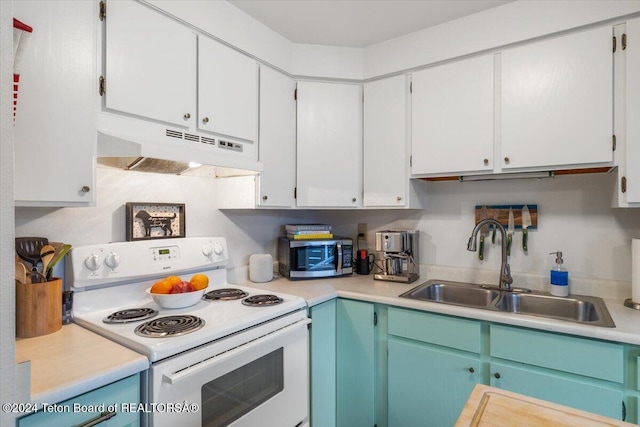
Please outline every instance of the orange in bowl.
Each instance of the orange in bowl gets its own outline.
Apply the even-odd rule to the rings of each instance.
[[[196,274],[190,279],[190,283],[194,286],[195,290],[201,290],[207,288],[209,283],[209,279],[206,275],[202,274]]]
[[[151,294],[152,293],[159,294],[169,294],[173,288],[173,284],[169,281],[167,279],[163,279],[159,281],[153,284],[153,285],[150,289]]]

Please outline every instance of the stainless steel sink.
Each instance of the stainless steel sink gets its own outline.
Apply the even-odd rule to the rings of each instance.
[[[440,281],[435,283],[433,281],[429,281],[424,284],[416,287],[405,293],[399,296],[407,298],[438,302],[449,304],[480,308],[490,306],[500,293],[496,291],[484,289],[478,286],[472,286],[461,283]]]
[[[616,327],[613,322],[604,303],[600,298],[574,295],[570,297],[556,297],[548,295],[534,294],[523,294],[505,293],[496,304],[496,308],[501,311],[539,316],[571,321],[581,323],[586,323],[608,327]]]
[[[400,295],[400,297],[489,310],[508,313],[522,314],[549,318],[604,327],[616,327],[603,300],[597,297],[574,295],[565,298],[552,296],[547,293],[537,292],[524,293],[520,292],[486,289],[474,284],[454,282],[430,280]]]

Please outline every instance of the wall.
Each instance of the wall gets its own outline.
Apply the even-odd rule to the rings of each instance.
[[[249,254],[267,252],[276,255],[276,238],[280,235],[282,223],[319,221],[333,224],[337,234],[355,237],[358,222],[368,222],[370,250],[374,249],[374,232],[386,229],[420,229],[420,262],[429,265],[497,271],[500,264],[499,246],[487,245],[485,261],[479,261],[477,255],[466,251],[466,244],[474,224],[474,206],[478,204],[539,204],[539,229],[530,232],[529,253],[525,255],[521,248],[521,233],[516,234],[510,261],[515,279],[524,273],[545,276],[554,258],[548,252],[562,250],[572,277],[631,282],[630,238],[640,238],[640,209],[610,209],[615,174],[602,174],[563,176],[552,179],[476,182],[431,182],[427,184],[427,208],[423,210],[401,211],[308,211],[254,210],[218,211],[220,201],[216,199],[216,187],[224,180],[139,173],[98,168],[97,204],[95,208],[68,208],[55,210],[28,208],[18,208],[16,212],[16,235],[43,235],[53,240],[62,240],[77,245],[82,245],[125,240],[124,203],[131,201],[149,201],[186,203],[186,229],[189,236],[219,235],[228,238],[232,268],[247,265]]]
[[[15,308],[14,261],[14,213],[13,190],[13,145],[12,108],[12,72],[13,66],[12,1],[0,1],[0,243],[0,311],[0,379],[0,403],[15,402],[14,395],[15,361]],[[7,426],[13,424],[13,414],[2,412],[0,414],[0,425]]]

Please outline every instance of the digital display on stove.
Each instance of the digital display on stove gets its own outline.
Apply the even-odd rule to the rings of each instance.
[[[158,252],[159,255],[169,255],[170,253],[170,249],[166,248],[168,249],[159,249]]]

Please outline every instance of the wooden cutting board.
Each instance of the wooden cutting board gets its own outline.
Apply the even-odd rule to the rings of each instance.
[[[541,400],[492,387],[479,384],[475,387],[465,405],[455,425],[457,427],[474,427],[478,426],[489,427],[570,427],[635,426],[629,423]]]

